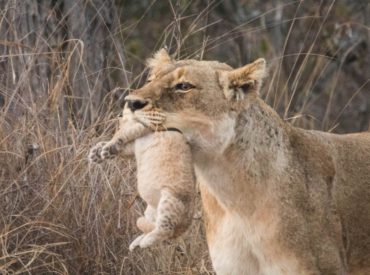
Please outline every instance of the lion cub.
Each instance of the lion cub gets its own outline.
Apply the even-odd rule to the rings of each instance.
[[[195,177],[190,148],[182,134],[176,131],[152,132],[134,119],[131,112],[124,110],[124,115],[120,120],[120,126],[111,141],[99,143],[91,149],[89,156],[90,161],[99,162],[115,156],[119,153],[128,154],[134,154],[137,162],[137,178],[139,195],[146,201],[147,205],[144,215],[137,220],[137,226],[143,233],[134,240],[129,247],[131,251],[138,246],[145,248],[161,241],[179,236],[190,226],[193,215],[195,192]]]

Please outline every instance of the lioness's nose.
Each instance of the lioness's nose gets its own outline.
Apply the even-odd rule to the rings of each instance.
[[[127,100],[127,102],[129,109],[133,112],[140,109],[144,108],[148,103],[148,101],[144,100],[135,99],[133,100]]]

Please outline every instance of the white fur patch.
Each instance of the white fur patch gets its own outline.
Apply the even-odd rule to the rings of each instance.
[[[210,254],[215,271],[219,275],[243,274],[258,275],[300,274],[298,270],[297,262],[293,259],[284,258],[282,255],[276,255],[278,252],[269,247],[269,243],[274,240],[274,225],[266,226],[257,225],[250,223],[244,218],[239,217],[235,214],[227,213],[219,224],[217,231],[217,237],[213,242],[209,243]]]
[[[222,154],[225,150],[231,143],[235,135],[235,130],[234,132],[235,124],[235,118],[231,115],[224,115],[223,117],[216,121],[212,123],[207,130],[203,132],[193,131],[185,131],[184,134],[187,140],[191,143],[195,143],[196,147],[200,148],[201,154],[213,155],[217,156]]]

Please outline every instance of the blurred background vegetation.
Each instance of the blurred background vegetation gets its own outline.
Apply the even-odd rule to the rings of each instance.
[[[259,57],[267,58],[269,71],[261,96],[282,115],[284,119],[300,127],[344,133],[370,130],[370,4],[368,0],[296,1],[273,0],[269,1],[154,0],[0,0],[0,263],[0,274],[212,274],[205,241],[200,211],[194,221],[191,230],[181,239],[145,250],[129,253],[128,245],[138,232],[134,221],[143,211],[143,203],[137,196],[135,185],[135,163],[130,159],[121,159],[98,166],[89,166],[85,158],[89,148],[98,141],[109,138],[114,130],[117,115],[121,107],[125,89],[138,87],[146,80],[145,59],[165,45],[175,58],[216,59],[236,67],[250,62]]]
[[[140,1],[141,5],[133,0],[117,2],[124,7],[121,16],[123,25],[121,30],[124,37],[128,64],[136,64],[130,70],[136,76],[144,67],[143,59],[165,44],[177,58],[216,59],[234,66],[241,66],[260,57],[265,57],[270,65],[270,75],[265,83],[264,98],[287,119],[292,119],[298,125],[308,128],[314,128],[342,133],[367,130],[369,126],[370,113],[370,51],[369,46],[370,28],[370,9],[368,1],[284,1],[280,0],[266,1],[247,0],[243,1]]]

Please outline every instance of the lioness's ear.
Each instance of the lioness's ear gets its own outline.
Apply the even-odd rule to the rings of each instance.
[[[170,56],[165,48],[162,48],[162,49],[155,53],[153,57],[148,59],[147,62],[148,67],[152,69],[158,66],[162,66],[171,63],[172,61]]]
[[[225,97],[229,100],[236,100],[236,101],[244,99],[246,94],[252,93],[256,93],[258,94],[264,77],[266,73],[266,63],[265,59],[260,58],[255,61],[240,68],[229,71],[219,71],[219,82],[223,89]]]

